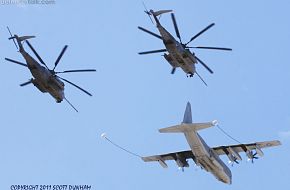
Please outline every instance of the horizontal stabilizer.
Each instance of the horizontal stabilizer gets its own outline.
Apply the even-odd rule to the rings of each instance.
[[[182,123],[184,124],[169,127],[160,129],[159,130],[160,133],[181,133],[192,132],[207,128],[211,127],[215,125],[216,121],[212,121],[214,122],[200,123],[186,124]]]

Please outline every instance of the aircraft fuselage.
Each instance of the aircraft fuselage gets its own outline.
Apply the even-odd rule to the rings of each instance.
[[[28,67],[33,77],[32,82],[40,91],[44,93],[48,93],[53,97],[55,98],[56,102],[60,103],[64,98],[64,83],[54,76],[52,74],[48,69],[42,66],[32,57],[26,52],[25,53],[24,49],[20,49],[20,52],[26,61]]]
[[[164,54],[165,59],[170,63],[172,67],[176,68],[177,67],[181,67],[184,72],[192,76],[195,72],[195,65],[197,62],[194,55],[187,49],[185,49],[181,43],[175,40],[175,38],[164,28],[161,25],[157,18],[154,20],[158,21],[157,23],[157,27],[161,36],[162,36],[163,42],[169,54]]]
[[[195,157],[195,163],[203,169],[213,174],[218,180],[228,184],[231,184],[231,180],[232,176],[230,170],[214,151],[206,144],[202,138],[196,131],[194,132],[190,131],[192,132],[188,132],[184,133],[187,141],[191,149],[193,154]]]

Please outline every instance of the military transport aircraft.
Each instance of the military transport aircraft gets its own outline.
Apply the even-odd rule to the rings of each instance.
[[[187,159],[192,159],[196,164],[206,171],[211,173],[220,181],[228,184],[232,184],[232,175],[230,170],[227,166],[219,157],[221,155],[227,155],[230,161],[238,163],[238,160],[242,160],[241,155],[240,157],[239,152],[245,152],[248,158],[253,162],[254,159],[258,159],[257,155],[262,156],[265,154],[260,149],[275,146],[282,144],[278,141],[272,141],[258,142],[246,144],[229,145],[223,146],[214,147],[210,148],[205,142],[202,138],[197,132],[199,130],[211,127],[217,125],[217,121],[215,120],[211,122],[203,123],[192,123],[191,105],[188,101],[186,108],[183,121],[180,125],[178,125],[166,128],[160,129],[159,132],[164,133],[184,133],[186,139],[191,149],[191,150],[170,153],[146,157],[142,157],[143,161],[148,162],[153,161],[157,161],[163,168],[167,168],[166,160],[174,160],[180,168],[189,167]]]
[[[147,11],[146,9],[145,13],[149,15],[149,17],[153,23],[151,16],[155,19],[156,26],[159,31],[160,35],[154,33],[140,26],[137,28],[143,31],[156,37],[157,38],[162,40],[164,44],[166,49],[154,50],[152,51],[140,52],[141,55],[155,53],[168,52],[168,54],[164,53],[164,58],[168,61],[172,68],[171,74],[175,74],[176,68],[180,67],[189,77],[193,77],[194,73],[196,73],[206,86],[207,85],[205,82],[197,72],[195,66],[198,62],[204,66],[212,75],[213,71],[200,59],[193,53],[195,52],[190,52],[190,48],[208,49],[215,50],[224,50],[229,51],[233,50],[229,48],[213,47],[203,47],[205,46],[189,47],[188,44],[190,43],[202,34],[213,26],[214,26],[214,22],[208,26],[191,38],[189,42],[183,44],[181,38],[175,17],[173,13],[171,15],[177,38],[178,36],[179,42],[161,25],[159,20],[157,17],[164,13],[168,13],[173,11],[171,10],[162,10],[154,12],[153,10]]]
[[[28,39],[35,38],[35,36],[23,36],[19,37],[17,34],[13,36],[8,27],[7,28],[11,36],[8,40],[13,40],[16,47],[24,58],[27,64],[7,58],[5,60],[27,67],[31,73],[34,78],[31,79],[27,82],[20,84],[22,87],[32,83],[35,86],[43,93],[48,93],[55,98],[56,102],[59,103],[64,99],[77,111],[77,110],[66,98],[64,94],[64,83],[60,80],[62,80],[74,86],[90,96],[93,95],[82,88],[71,82],[55,74],[63,73],[80,72],[92,72],[96,71],[95,69],[75,70],[68,70],[60,72],[56,72],[55,69],[66,50],[68,46],[66,45],[62,50],[60,54],[55,62],[53,69],[49,69],[45,63],[35,50],[28,40]],[[23,46],[22,41],[25,41],[30,48],[38,59],[39,61],[44,67],[39,64],[36,60],[25,51]],[[16,38],[16,42],[14,41]]]

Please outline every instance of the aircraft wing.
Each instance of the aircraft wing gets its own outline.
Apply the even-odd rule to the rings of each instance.
[[[245,152],[253,150],[257,150],[255,151],[261,156],[263,156],[263,154],[261,150],[262,148],[266,148],[276,146],[281,145],[280,141],[263,141],[265,142],[260,142],[245,144],[230,145],[224,146],[214,147],[212,148],[216,154],[221,155],[232,153],[233,154],[241,152]]]
[[[195,158],[191,150],[187,150],[189,151],[183,151],[170,153],[157,155],[145,157],[142,157],[142,160],[145,162],[150,162],[155,161],[159,162],[159,163],[162,167],[166,168],[168,167],[166,163],[164,162],[167,160],[175,160],[178,164],[179,166],[184,167],[188,167],[188,164],[186,160],[190,158],[194,159]]]

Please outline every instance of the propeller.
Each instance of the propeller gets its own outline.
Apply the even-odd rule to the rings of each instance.
[[[145,11],[144,11],[148,16],[153,24],[154,24],[154,23],[151,17],[151,14],[148,10],[144,2],[142,0],[143,5],[145,9]]]
[[[239,163],[236,158],[232,161],[230,160],[229,159],[229,163],[233,168],[234,163],[239,164]]]
[[[184,167],[178,167],[178,171],[179,170],[183,172],[184,172]]]
[[[36,56],[41,63],[49,70],[49,69],[42,59],[33,47],[30,43],[30,42],[26,40],[26,42],[30,48]]]
[[[69,81],[68,80],[58,76],[55,76],[66,82],[77,88],[85,93],[90,96],[92,96],[92,94],[82,88],[75,84]]]
[[[162,37],[161,36],[150,31],[142,27],[138,26],[138,30],[139,29],[143,31],[156,37],[157,38],[161,39],[162,41]]]
[[[172,13],[171,12],[171,17],[173,22],[176,34],[176,35],[179,39],[180,43],[182,43],[181,37],[179,31],[175,17],[176,16]]]
[[[174,74],[176,70],[176,67],[173,67],[171,71],[171,74]]]
[[[15,41],[15,39],[14,39],[12,34],[8,26],[7,27],[8,31],[11,37],[10,36],[9,40],[12,39],[13,39],[13,41],[16,47],[16,49],[19,49]]]
[[[9,61],[23,66],[28,67],[27,64],[17,61],[7,58],[4,59],[7,61]]]
[[[254,163],[254,159],[259,159],[256,155],[258,154],[256,153],[253,154],[252,150],[250,153],[250,155],[248,161],[252,161],[250,162]]]
[[[65,45],[57,59],[55,63],[55,65],[53,69],[51,70],[54,71],[57,66],[59,62],[66,50],[68,46],[66,45]]]
[[[161,50],[157,50],[142,52],[137,53],[141,55],[147,54],[158,53],[163,52],[167,52],[167,50],[165,49],[159,49]]]
[[[213,71],[201,60],[196,56],[195,55],[196,60],[200,63],[212,74],[213,74]]]
[[[190,39],[191,40],[184,45],[186,46],[199,36],[215,25],[213,22],[212,24],[211,24],[198,33]]]
[[[232,49],[230,48],[214,47],[207,47],[201,46],[197,46],[195,47],[187,47],[185,48],[190,48],[205,49],[217,50],[232,51]]]
[[[93,69],[89,69],[73,70],[69,70],[57,72],[56,73],[55,69],[59,63],[59,62],[64,54],[66,50],[68,47],[68,45],[65,45],[58,57],[55,62],[54,67],[52,70],[50,70],[54,75],[60,73],[65,73],[80,72],[94,72],[97,70]]]

